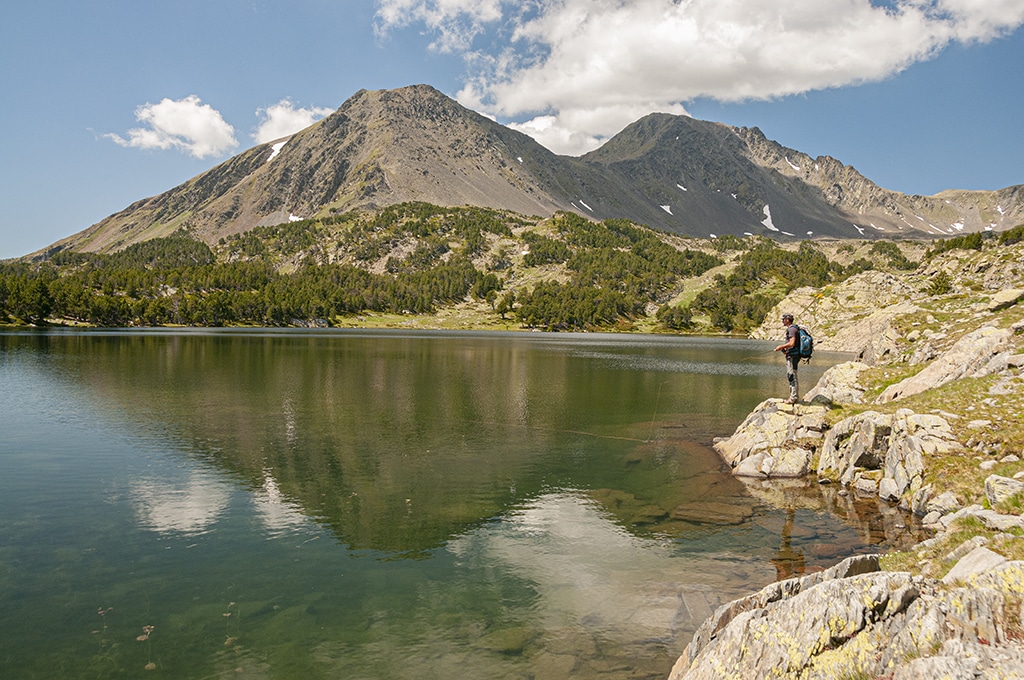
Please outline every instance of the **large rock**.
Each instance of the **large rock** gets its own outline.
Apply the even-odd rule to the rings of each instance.
[[[824,582],[864,574],[878,572],[880,567],[877,555],[867,555],[848,558],[826,570],[807,576],[779,581],[766,586],[756,593],[733,601],[721,606],[707,619],[700,625],[676,666],[685,660],[685,664],[690,665],[709,646],[718,638],[720,631],[741,615],[752,611],[763,610],[772,604],[792,597],[807,589]]]
[[[984,508],[979,505],[971,505],[942,516],[940,521],[944,530],[948,530],[957,520],[970,518],[981,521],[988,529],[1005,532],[1012,531],[1024,531],[1024,517],[1017,515],[1008,515]]]
[[[846,485],[855,486],[862,489],[874,488],[880,497],[888,501],[897,501],[906,493],[917,494],[922,487],[924,474],[923,454],[948,453],[959,447],[951,428],[946,420],[938,416],[914,413],[908,409],[900,409],[894,414],[882,414],[870,410],[838,422],[827,434],[821,447],[817,472],[820,477],[835,479]],[[914,497],[913,506],[923,508],[927,499]],[[881,471],[881,476],[864,477],[867,471]]]
[[[1024,299],[1024,289],[1016,288],[1001,290],[992,295],[986,306],[988,310],[994,312],[1009,308]]]
[[[699,629],[670,674],[670,680],[734,677],[751,678],[774,676],[794,676],[813,664],[815,657],[836,646],[847,642],[880,617],[888,618],[903,611],[919,594],[908,573],[877,572],[877,558],[856,558],[842,563],[828,572],[772,584],[756,594],[720,608]]]
[[[946,575],[941,579],[944,584],[952,584],[965,581],[970,578],[974,577],[1002,566],[1008,562],[1006,558],[983,546],[978,546],[962,557]]]
[[[729,438],[716,441],[713,447],[732,468],[737,476],[762,477],[796,477],[805,475],[809,470],[812,451],[800,443],[809,440],[820,440],[826,428],[825,408],[821,406],[800,404],[790,405],[779,399],[770,399],[759,404]]]
[[[1017,480],[996,475],[990,475],[984,482],[985,493],[990,505],[994,507],[1016,495],[1024,493],[1024,483]]]
[[[776,478],[798,478],[806,476],[810,471],[813,450],[794,444],[790,446],[776,447],[765,451],[761,451],[745,459],[734,468],[733,475],[737,477],[749,477],[761,479]]]
[[[946,352],[936,358],[919,373],[885,389],[876,401],[880,403],[885,403],[926,391],[965,377],[980,377],[998,369],[998,366],[988,367],[994,358],[1009,349],[1012,334],[1010,330],[986,326],[967,334],[957,342]],[[1004,356],[1002,363],[1005,369],[1006,362]]]
[[[805,394],[804,399],[809,402],[816,402],[823,399],[826,403],[861,403],[865,390],[858,382],[859,374],[870,366],[864,363],[851,361],[838,364],[829,368],[821,377],[815,387]]]
[[[889,437],[892,430],[892,416],[872,411],[867,411],[840,421],[826,435],[819,457],[818,474],[823,477],[836,477],[848,484],[852,482],[852,474],[857,468],[878,469],[888,447]]]
[[[937,678],[1022,677],[1024,646],[1013,634],[1019,615],[1019,599],[1024,583],[1024,563],[1001,559],[975,560],[977,549],[959,562],[973,564],[957,582],[966,584],[962,588],[903,573],[879,572],[873,558],[853,558],[821,574],[775,583],[750,596],[720,607],[700,628],[672,670],[669,680],[694,680],[708,678],[795,678],[824,680],[845,677],[885,677],[919,680]]]

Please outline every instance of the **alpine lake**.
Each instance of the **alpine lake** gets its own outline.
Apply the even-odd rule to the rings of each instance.
[[[814,482],[740,482],[709,447],[716,436],[728,436],[760,400],[787,394],[783,362],[770,342],[636,335],[256,329],[0,331],[0,678],[29,678],[522,679],[664,679],[699,624],[718,606],[776,580],[830,566],[846,556],[903,547],[919,539],[898,512]],[[799,372],[804,391],[844,355],[820,353]]]

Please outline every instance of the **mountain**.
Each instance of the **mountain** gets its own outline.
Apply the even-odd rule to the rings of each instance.
[[[579,158],[556,155],[528,137],[465,108],[428,85],[356,93],[334,113],[290,137],[254,147],[169,191],[140,201],[43,251],[46,255],[63,250],[109,252],[184,228],[208,243],[261,226],[417,200],[443,206],[472,205],[546,216],[557,210],[572,211],[594,219],[625,218],[663,230],[691,236],[763,234],[781,238],[940,235],[1011,227],[1024,221],[1024,188],[1018,186],[996,191],[950,191],[932,197],[910,196],[880,188],[855,170],[828,156],[813,158],[767,139],[757,128],[739,128],[667,114],[651,114],[631,124],[602,147]]]

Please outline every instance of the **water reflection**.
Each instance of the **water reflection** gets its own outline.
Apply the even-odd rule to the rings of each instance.
[[[210,478],[201,472],[194,471],[187,474],[185,479],[177,482],[166,479],[156,480],[143,480],[133,484],[131,493],[134,500],[140,524],[148,529],[167,534],[199,535],[209,530],[223,513],[228,504],[230,492],[220,480]]]
[[[282,491],[269,470],[265,470],[263,474],[263,485],[252,493],[252,501],[258,517],[269,536],[276,537],[290,533],[296,532],[308,526],[309,522],[301,507],[286,496]]]
[[[662,474],[636,462],[648,454],[622,451],[632,441],[668,442],[669,450],[722,433],[722,421],[734,423],[763,378],[748,372],[733,376],[703,372],[666,376],[665,372],[709,355],[705,347],[629,340],[613,350],[580,349],[579,344],[608,347],[609,338],[543,339],[462,335],[278,334],[228,332],[221,334],[56,334],[34,338],[51,353],[88,356],[73,374],[114,417],[161,438],[171,437],[178,447],[240,477],[253,491],[272,486],[305,514],[331,526],[341,540],[350,546],[415,554],[439,546],[552,483],[615,488],[631,494],[630,485],[650,496],[651,481]],[[212,493],[206,489],[166,492],[146,487],[138,493],[144,503],[165,505],[159,512],[169,517],[195,511],[195,525],[212,522],[210,513],[192,508]],[[657,464],[676,470],[658,484],[667,491],[675,479],[690,479],[692,462],[678,458],[692,452],[674,449]],[[159,526],[151,511],[145,521]],[[643,468],[644,480],[630,468]],[[635,458],[629,463],[609,455]]]
[[[716,606],[725,591],[738,591],[728,587],[728,579],[711,577],[714,583],[686,583],[683,576],[693,569],[709,575],[721,572],[713,554],[695,554],[669,562],[676,548],[671,540],[640,539],[615,522],[600,505],[583,493],[558,492],[546,493],[507,516],[501,523],[484,528],[450,542],[446,548],[462,560],[502,566],[528,580],[539,595],[532,613],[541,627],[555,629],[570,627],[618,640],[622,644],[638,644],[644,641],[670,644],[699,623],[688,609],[685,600],[703,600],[696,614],[702,617],[710,606],[708,596]],[[751,562],[751,568],[767,571],[768,566]]]
[[[0,572],[0,656],[5,677],[45,677],[56,657],[68,677],[136,677],[151,659],[130,645],[143,625],[155,625],[158,669],[169,677],[331,677],[663,678],[695,628],[717,605],[787,573],[815,570],[909,532],[891,513],[817,485],[746,485],[731,476],[707,444],[728,431],[785,379],[778,366],[761,362],[764,344],[587,336],[481,336],[465,334],[227,332],[0,334],[0,378],[19,392],[3,398],[5,437],[0,444],[0,557],[9,568]],[[113,609],[97,622],[96,606]]]

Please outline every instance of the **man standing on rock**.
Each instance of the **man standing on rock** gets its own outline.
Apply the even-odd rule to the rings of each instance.
[[[790,388],[790,395],[786,402],[788,404],[794,404],[799,401],[798,392],[798,376],[797,372],[800,359],[799,338],[799,329],[794,323],[794,318],[792,314],[787,313],[782,315],[782,322],[786,330],[786,342],[776,347],[774,351],[780,351],[785,352],[787,377]]]

